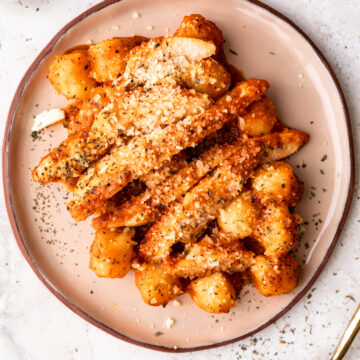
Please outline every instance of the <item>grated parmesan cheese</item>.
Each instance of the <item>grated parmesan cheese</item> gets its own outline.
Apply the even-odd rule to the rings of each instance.
[[[176,300],[173,300],[172,304],[174,305],[172,306],[179,307],[181,306],[181,302],[180,301],[175,299]]]
[[[62,110],[58,108],[53,108],[55,109],[46,110],[42,112],[35,117],[33,126],[32,127],[32,131],[38,131],[43,129],[46,127],[54,124],[65,119],[65,112]]]
[[[174,325],[175,321],[175,319],[170,317],[166,319],[166,323],[165,324],[168,329],[169,329]]]
[[[239,116],[238,118],[239,122],[240,129],[243,131],[245,127],[245,122],[244,118],[243,118]]]
[[[216,83],[216,79],[211,77],[209,79],[209,83],[212,85]]]

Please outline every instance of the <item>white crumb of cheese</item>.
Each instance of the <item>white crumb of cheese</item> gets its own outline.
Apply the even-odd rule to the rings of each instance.
[[[176,300],[173,300],[172,304],[173,302],[173,306],[178,307],[182,306],[181,305],[181,302],[180,301],[175,299]]]
[[[140,18],[140,14],[137,12],[133,12],[133,18],[136,19]]]
[[[209,79],[209,83],[212,85],[216,83],[216,79],[211,77]]]
[[[55,109],[46,110],[42,112],[35,117],[33,126],[32,127],[32,131],[38,131],[43,129],[48,126],[52,125],[60,121],[65,119],[65,112],[62,110],[58,108],[53,108]]]
[[[111,27],[115,30],[119,30],[120,28],[120,26],[118,25],[114,25]]]
[[[149,25],[145,28],[150,31],[153,29],[153,26],[151,25]]]
[[[101,174],[105,172],[108,167],[108,164],[107,164],[101,168],[98,173]]]
[[[169,329],[174,325],[175,321],[175,319],[171,317],[169,317],[168,319],[167,317],[165,324],[167,329]]]
[[[239,122],[240,129],[243,131],[245,127],[245,122],[244,118],[243,118],[239,116],[238,118]]]

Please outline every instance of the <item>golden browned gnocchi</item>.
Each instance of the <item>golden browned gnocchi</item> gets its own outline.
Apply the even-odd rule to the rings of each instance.
[[[265,97],[264,98],[256,102],[249,106],[248,111],[245,115],[239,118],[239,128],[243,131],[250,136],[259,136],[264,135],[270,133],[277,120],[274,106],[272,102],[269,98]]]
[[[143,301],[148,304],[155,306],[164,305],[183,293],[183,286],[182,281],[178,278],[166,273],[162,270],[161,265],[153,264],[142,264],[141,266],[135,269],[135,282],[141,294]]]
[[[291,207],[295,206],[299,201],[302,195],[302,185],[300,181],[294,173],[290,165],[283,161],[279,161],[271,164],[265,164],[256,170],[252,183],[252,187],[254,192],[264,204],[272,202],[282,203]]]
[[[229,203],[225,209],[221,209],[217,218],[218,223],[223,232],[229,236],[233,236],[241,239],[252,235],[256,227],[260,210],[251,191],[247,191],[242,193],[236,198]]]
[[[297,286],[300,268],[300,266],[296,259],[289,255],[284,256],[286,257],[274,258],[263,256],[257,256],[255,259],[255,263],[250,269],[252,283],[263,296],[271,296],[278,295],[290,292]]]
[[[184,17],[182,22],[180,26],[175,33],[174,36],[183,37],[197,38],[206,41],[212,41],[216,46],[218,53],[222,48],[224,40],[221,31],[216,25],[199,14],[192,14],[192,15]]]
[[[147,39],[140,36],[132,36],[134,37],[111,38],[90,46],[88,51],[91,61],[91,75],[96,81],[101,82],[116,80],[125,70],[130,50],[141,43],[143,41]]]
[[[96,81],[92,78],[90,76],[91,65],[87,50],[81,50],[81,49],[62,55],[56,56],[50,67],[48,77],[55,90],[69,99],[85,99],[90,95],[90,90],[96,87]]]
[[[216,99],[224,95],[228,90],[231,84],[231,75],[225,68],[222,64],[212,59],[208,59],[201,61],[201,67],[200,62],[196,62],[192,63],[188,72],[184,74],[184,80],[186,86],[195,90],[200,93],[207,94],[213,98]]]
[[[188,291],[194,302],[202,309],[210,313],[225,313],[235,306],[236,294],[234,287],[226,275],[219,272],[216,272],[212,274],[192,281],[188,287]]]
[[[298,240],[298,233],[296,229],[298,224],[295,217],[290,213],[288,207],[286,206],[274,203],[270,203],[263,211],[262,215],[254,234],[255,238],[262,244],[265,249],[265,255],[272,256],[280,256],[288,252],[294,248]]]
[[[132,239],[134,234],[134,230],[127,228],[125,229],[100,229],[96,231],[95,238],[90,249],[90,269],[94,271],[97,276],[109,278],[122,278],[128,273],[131,267],[131,262],[133,254],[133,245],[135,244]]]

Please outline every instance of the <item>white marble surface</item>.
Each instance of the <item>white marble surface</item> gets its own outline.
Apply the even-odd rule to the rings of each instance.
[[[311,359],[328,359],[360,299],[360,243],[358,237],[360,230],[360,210],[357,182],[355,196],[350,214],[340,240],[331,259],[310,293],[280,320],[255,336],[235,344],[207,351],[184,354],[164,354],[140,348],[118,340],[90,325],[66,308],[41,284],[21,255],[10,229],[3,201],[0,201],[0,359],[55,359],[145,359],[209,359],[290,359],[294,360]],[[351,115],[357,152],[360,129],[360,28],[359,24],[360,4],[358,0],[266,0],[265,2],[287,15],[308,33],[326,56],[336,72],[345,93]],[[8,109],[17,85],[27,68],[39,52],[62,26],[78,14],[97,2],[86,0],[0,0],[0,125],[4,128]],[[360,359],[360,335],[355,341],[345,359]]]

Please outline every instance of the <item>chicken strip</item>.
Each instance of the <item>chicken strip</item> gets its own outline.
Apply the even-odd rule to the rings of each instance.
[[[153,169],[149,172],[138,179],[143,182],[147,186],[148,190],[154,188],[162,183],[170,176],[178,172],[181,168],[185,167],[187,163],[185,154],[182,152],[161,164],[159,168]]]
[[[265,80],[251,79],[240,83],[225,96],[219,100],[202,114],[188,117],[176,124],[169,125],[163,129],[157,129],[148,135],[141,136],[132,140],[125,146],[121,146],[115,149],[112,154],[107,155],[90,167],[86,173],[81,176],[75,188],[73,201],[69,203],[68,208],[75,220],[84,220],[98,209],[103,207],[105,202],[123,188],[126,184],[158,167],[164,162],[185,148],[197,144],[209,134],[218,130],[227,122],[243,114],[247,106],[260,98],[266,91],[269,86]]]
[[[239,272],[243,272],[255,263],[254,258],[254,253],[248,251],[240,241],[236,239],[227,237],[223,232],[218,232],[210,236],[206,236],[197,243],[193,244],[186,254],[184,258],[174,260],[167,263],[163,266],[165,272],[178,277],[192,278],[205,276],[215,272],[224,272],[228,273]]]
[[[193,186],[197,183],[210,171],[231,155],[240,150],[244,143],[241,139],[233,144],[225,145],[217,145],[206,151],[197,159],[191,162],[156,187],[147,190],[139,196],[135,196],[129,201],[116,208],[113,207],[100,217],[93,220],[93,226],[96,228],[108,227],[139,226],[155,221],[160,215],[162,210],[169,204],[187,192]],[[254,140],[263,148],[263,153],[259,163],[272,162],[288,156],[298,150],[301,146],[307,142],[308,138],[307,134],[294,129],[287,129],[279,133],[273,133]]]
[[[213,43],[197,39],[182,37],[165,37],[152,39],[131,50],[129,59],[124,73],[120,82],[128,88],[133,89],[139,86],[151,87],[160,83],[167,83],[185,85],[199,92],[207,94],[214,98],[218,98],[227,92],[231,83],[231,77],[223,65],[208,57],[215,55],[216,47]]]
[[[89,130],[85,130],[77,136],[70,136],[41,160],[39,166],[33,170],[33,177],[35,181],[44,184],[54,181],[61,181],[80,176],[90,164],[98,159],[109,150],[121,136],[132,136],[148,132],[158,127],[176,122],[188,116],[200,113],[211,106],[213,102],[209,96],[197,93],[193,90],[182,89],[171,85],[157,86],[149,90],[138,88],[129,92],[121,92],[117,95],[113,95],[114,101],[100,112]]]

